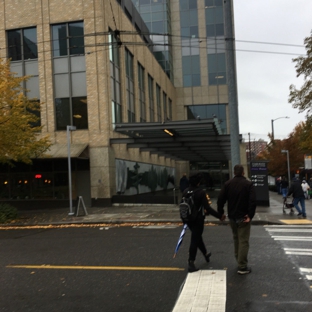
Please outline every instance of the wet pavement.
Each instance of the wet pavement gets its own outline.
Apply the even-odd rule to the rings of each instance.
[[[78,216],[74,215],[69,215],[70,210],[65,208],[34,210],[20,211],[17,219],[10,223],[6,224],[1,224],[2,227],[19,226],[52,225],[60,225],[105,224],[153,223],[157,224],[172,223],[181,223],[178,206],[176,205],[150,204],[116,204],[111,207],[96,207],[86,208],[88,214],[85,215],[83,207],[79,207]],[[270,207],[264,207],[258,206],[251,224],[312,224],[312,200],[306,200],[307,219],[298,218],[297,213],[294,207],[294,214],[290,215],[290,209],[286,209],[286,214],[283,213],[283,201],[282,196],[274,192],[270,192]],[[222,222],[212,216],[206,216],[206,223],[221,224],[227,223],[227,220]],[[216,198],[212,198],[212,207],[216,209]],[[75,207],[72,209],[75,211]]]

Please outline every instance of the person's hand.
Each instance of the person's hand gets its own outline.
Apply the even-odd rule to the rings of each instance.
[[[247,214],[244,218],[244,221],[242,222],[247,223],[251,221],[251,220]]]
[[[226,215],[224,213],[220,219],[220,221],[224,221],[226,219]]]

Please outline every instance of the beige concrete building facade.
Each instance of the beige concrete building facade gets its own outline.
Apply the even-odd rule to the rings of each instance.
[[[110,204],[113,196],[118,192],[116,169],[117,160],[147,165],[147,171],[151,170],[151,166],[175,174],[175,160],[134,149],[127,149],[125,145],[111,145],[109,139],[123,137],[114,131],[114,122],[129,122],[129,112],[133,122],[146,121],[163,121],[165,113],[172,120],[176,119],[177,111],[176,107],[177,99],[176,90],[170,80],[156,60],[144,37],[138,34],[139,19],[135,16],[129,16],[132,11],[126,10],[116,0],[22,0],[0,0],[0,58],[11,58],[11,69],[19,75],[32,75],[26,87],[30,96],[39,98],[41,103],[41,116],[42,134],[49,134],[53,147],[42,162],[57,158],[62,159],[65,168],[66,153],[56,156],[53,151],[59,151],[68,144],[66,126],[77,126],[76,131],[69,131],[72,150],[85,145],[83,152],[87,156],[82,157],[82,151],[73,157],[78,158],[72,177],[73,197],[84,195],[84,200],[91,205],[103,205]],[[18,195],[18,185],[12,185],[11,189],[5,194],[4,199],[24,199],[65,200],[69,197],[65,190],[61,197],[56,196],[55,191],[47,192],[51,195],[44,196],[37,185],[29,188],[26,195]],[[22,174],[23,171],[13,173],[21,176],[12,177],[13,172],[2,169],[2,181],[9,180],[11,184],[19,184],[22,178],[30,181],[36,172],[43,176],[45,171],[43,164],[40,172],[28,169],[28,175]],[[130,63],[132,67],[131,87],[126,86],[129,81],[126,68]],[[80,173],[79,158],[84,158],[86,163]],[[31,58],[27,58],[26,47],[30,50],[36,49]],[[56,163],[52,172],[62,171],[65,180],[66,168],[58,170]],[[76,120],[82,117],[79,112],[85,113],[83,126]],[[69,113],[58,107],[66,103],[69,107]],[[35,33],[35,40],[30,43],[30,38]],[[127,64],[127,55],[133,59]],[[50,171],[51,180],[56,178]],[[70,31],[61,38],[66,29]],[[19,49],[23,55],[17,57]],[[78,28],[79,36],[74,35]],[[79,108],[75,116],[75,107]],[[153,190],[163,189],[159,186]],[[76,107],[77,98],[80,102]],[[128,97],[133,97],[132,103]],[[164,98],[167,102],[164,106]]]

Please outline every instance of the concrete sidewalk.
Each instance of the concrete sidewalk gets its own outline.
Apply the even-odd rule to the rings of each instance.
[[[79,216],[69,216],[69,209],[53,209],[33,210],[21,211],[17,220],[9,224],[1,225],[3,227],[18,226],[53,225],[88,224],[121,224],[144,223],[158,223],[162,224],[169,223],[181,223],[179,215],[179,210],[177,205],[130,204],[126,205],[115,205],[111,207],[97,207],[87,208],[88,215],[84,215],[84,211],[82,207],[79,208]],[[289,215],[290,209],[286,209],[286,214],[283,214],[283,201],[282,196],[270,191],[270,207],[257,207],[256,213],[252,223],[261,225],[270,224],[312,224],[312,200],[306,200],[306,205],[307,219],[301,219],[297,217],[297,213],[294,207],[294,215]],[[206,216],[206,223],[222,224],[222,222],[211,216]],[[216,209],[216,198],[212,198],[212,207]],[[226,220],[223,224],[229,222]]]

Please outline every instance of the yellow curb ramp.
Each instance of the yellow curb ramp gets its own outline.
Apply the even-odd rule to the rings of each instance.
[[[285,224],[295,225],[299,225],[312,224],[312,221],[307,219],[300,219],[296,220],[288,219],[280,219],[281,222]]]

